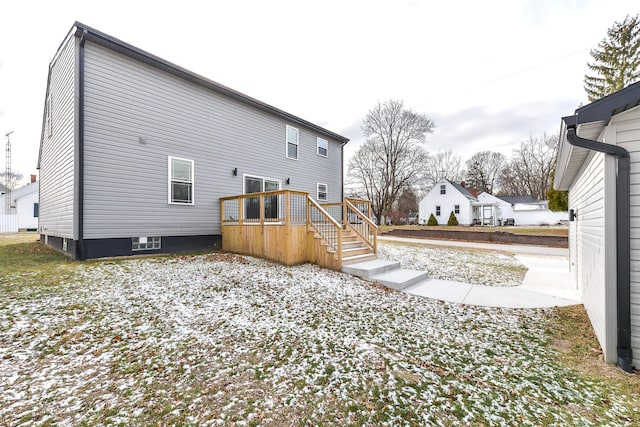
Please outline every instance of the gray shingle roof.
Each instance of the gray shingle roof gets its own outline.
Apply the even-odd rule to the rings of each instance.
[[[445,180],[448,182],[462,194],[470,200],[475,201],[477,201],[477,198],[472,195],[467,189],[458,183],[452,181],[448,179]]]

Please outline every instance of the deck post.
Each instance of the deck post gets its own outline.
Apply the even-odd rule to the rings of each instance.
[[[291,194],[289,190],[286,190],[285,195],[285,225],[289,226],[290,222],[290,194]]]
[[[343,208],[342,229],[346,229],[348,218],[348,209],[347,205],[344,200],[343,200],[342,204]]]
[[[224,208],[225,202],[223,199],[220,204],[220,215],[221,223],[220,221],[221,228],[221,232],[223,228],[225,220],[224,219]]]
[[[265,217],[264,212],[264,195],[261,193],[259,197],[259,208],[260,222],[260,226],[263,227],[264,227],[264,221]]]

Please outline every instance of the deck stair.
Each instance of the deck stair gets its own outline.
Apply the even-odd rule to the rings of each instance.
[[[424,280],[428,278],[428,272],[400,268],[400,262],[375,259],[344,265],[344,262],[341,271],[364,279],[365,280],[380,283],[389,288],[401,290]]]

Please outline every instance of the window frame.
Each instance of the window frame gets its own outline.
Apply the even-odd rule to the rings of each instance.
[[[317,194],[316,192],[317,201],[321,201],[325,202],[328,201],[328,185],[324,183],[317,183]],[[324,190],[325,197],[324,195],[324,199],[320,198],[320,194],[321,194],[320,190],[320,186],[324,186],[325,192]]]
[[[195,205],[195,164],[194,160],[172,156],[168,156],[168,204],[173,205],[182,205],[191,206]],[[191,179],[190,182],[186,181],[179,180],[175,180],[176,182],[189,183],[191,184],[191,201],[189,202],[174,201],[172,195],[172,184],[174,180],[172,172],[172,164],[173,160],[176,160],[185,162],[189,162],[191,167],[190,170]]]
[[[329,144],[328,140],[327,140],[323,138],[317,137],[317,147],[316,154],[321,157],[327,158],[328,156],[328,152]],[[325,150],[325,154],[320,154],[320,150],[322,148]],[[324,142],[325,147],[321,147],[321,142],[321,141]]]
[[[162,248],[161,241],[161,236],[137,236],[131,238],[132,246],[132,252],[145,251],[155,250],[159,250]],[[141,239],[145,239],[143,243],[140,242]],[[144,247],[140,247],[140,245],[144,245]]]
[[[435,216],[437,217],[441,216],[441,207],[440,205],[436,205],[435,208]]]
[[[446,195],[446,184],[441,184],[440,187],[440,194],[442,195]]]
[[[454,214],[460,214],[460,205],[454,205]]]
[[[295,160],[299,159],[299,129],[289,125],[286,125],[285,134],[285,155],[287,159]],[[289,144],[296,145],[296,157],[289,157]],[[296,142],[289,141],[289,130],[295,130],[296,134]]]
[[[34,202],[33,205],[33,216],[34,218],[38,218],[39,216],[39,202]]]

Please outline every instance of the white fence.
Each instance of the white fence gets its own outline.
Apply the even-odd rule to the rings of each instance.
[[[18,215],[12,215],[0,214],[0,233],[18,232]]]

